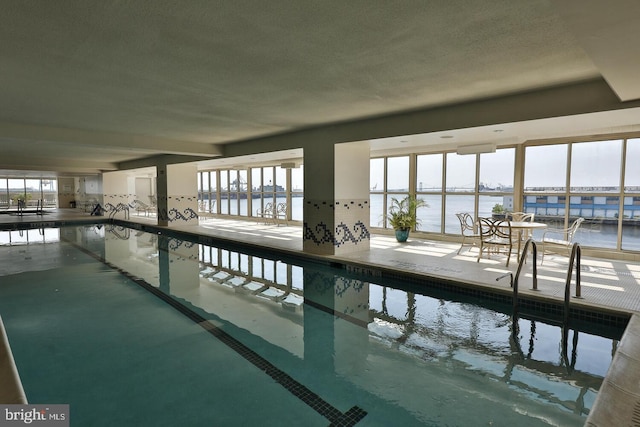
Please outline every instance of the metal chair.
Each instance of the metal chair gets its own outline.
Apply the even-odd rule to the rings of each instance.
[[[555,248],[561,248],[566,252],[568,257],[570,254],[571,248],[574,242],[576,232],[585,219],[579,216],[571,225],[571,226],[565,229],[557,229],[549,228],[545,230],[542,239],[542,250],[541,265],[544,261],[544,257],[546,253],[558,253],[552,249]]]
[[[461,249],[467,244],[470,248],[476,245],[480,237],[477,231],[477,225],[474,220],[472,214],[465,212],[455,214],[460,222],[461,229],[462,241],[461,245],[457,253],[460,254]],[[466,239],[471,239],[471,243],[466,243]]]
[[[513,247],[513,237],[510,222],[506,220],[489,218],[479,218],[480,242],[480,249],[477,261],[478,263],[484,251],[488,252],[486,257],[490,258],[491,252],[498,253],[501,249],[506,251],[507,256],[506,267],[508,267]]]
[[[258,208],[256,211],[256,216],[260,217],[264,219],[266,224],[266,220],[274,220],[274,210],[273,203],[271,202],[267,202],[262,208]]]
[[[534,220],[535,213],[517,212],[511,212],[506,215],[506,219],[511,221],[520,222],[533,222]],[[530,229],[521,233],[520,237],[522,241],[525,241],[532,237],[533,233]]]
[[[277,203],[275,211],[273,217],[274,218],[274,222],[279,226],[279,222],[281,219],[284,220],[285,224],[288,225],[287,214],[287,204],[285,203]]]
[[[516,212],[511,212],[506,215],[507,219],[512,221],[523,222],[533,222],[535,214],[534,213]]]

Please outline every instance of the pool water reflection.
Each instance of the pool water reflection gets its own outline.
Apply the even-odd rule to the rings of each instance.
[[[61,228],[60,238],[117,268],[129,278],[161,291],[177,302],[205,328],[230,337],[238,354],[249,351],[289,381],[284,387],[290,392],[290,400],[275,402],[271,396],[262,396],[260,403],[245,401],[242,394],[222,393],[215,398],[253,405],[297,407],[305,404],[324,417],[317,425],[328,424],[333,410],[343,415],[357,407],[361,416],[348,425],[583,425],[613,356],[621,331],[613,331],[605,337],[540,321],[519,318],[469,302],[447,299],[427,288],[418,292],[395,283],[355,276],[327,265],[284,262],[263,252],[247,253],[228,248],[208,246],[172,237],[109,226]],[[292,391],[302,387],[324,403],[320,409]],[[263,420],[263,424],[282,425],[283,420]],[[247,422],[243,414],[237,413],[238,426]],[[250,374],[271,381],[263,371]],[[305,424],[316,425],[311,418]]]

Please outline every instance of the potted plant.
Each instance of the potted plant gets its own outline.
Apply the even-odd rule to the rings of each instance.
[[[417,216],[417,209],[421,207],[428,207],[428,205],[423,199],[419,199],[413,196],[408,196],[402,199],[392,198],[391,201],[391,205],[388,209],[386,219],[391,226],[395,231],[397,242],[404,242],[407,240],[410,230],[415,228],[420,222]]]
[[[22,208],[26,207],[26,201],[31,198],[31,194],[17,193],[10,196],[12,203],[20,208],[21,206]]]
[[[503,206],[502,204],[497,203],[493,206],[492,211],[492,217],[495,219],[505,219],[506,215],[506,211]]]

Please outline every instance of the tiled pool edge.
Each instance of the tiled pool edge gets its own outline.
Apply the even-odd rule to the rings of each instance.
[[[344,269],[347,272],[366,278],[376,278],[395,279],[421,287],[443,290],[448,292],[498,303],[512,305],[512,290],[508,287],[502,289],[489,286],[479,282],[465,282],[424,272],[417,272],[345,259],[339,256],[316,255],[304,252],[272,247],[235,240],[219,236],[204,235],[199,233],[173,229],[155,225],[115,219],[114,223],[150,233],[160,233],[171,237],[182,238],[206,245],[214,245],[223,243],[233,248],[266,252],[272,257],[285,256]],[[624,328],[633,312],[585,303],[572,299],[570,307],[570,318],[589,322],[595,322],[614,327]],[[518,295],[518,308],[523,311],[535,311],[553,318],[560,318],[563,313],[564,302],[557,298],[531,294],[521,289]]]
[[[622,338],[587,419],[585,426],[594,427],[625,426],[640,426],[640,419],[638,419],[638,411],[640,407],[640,318],[639,314],[634,314],[631,318]]]
[[[85,219],[76,219],[62,220],[58,219],[54,220],[50,220],[42,219],[38,221],[27,220],[25,221],[9,223],[0,223],[0,231],[12,231],[33,229],[52,228],[57,228],[67,226],[74,226],[92,224],[106,224],[111,223],[110,218],[95,216]]]

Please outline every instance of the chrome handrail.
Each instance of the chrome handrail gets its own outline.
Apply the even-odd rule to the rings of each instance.
[[[123,211],[124,213],[124,219],[129,219],[130,214],[129,205],[127,205],[123,203],[118,203],[118,205],[116,206],[110,211],[109,216],[110,219],[113,219],[118,212]]]
[[[564,314],[565,324],[568,323],[569,316],[570,292],[572,273],[575,261],[576,273],[576,291],[575,298],[581,298],[581,283],[580,274],[581,268],[580,264],[581,250],[579,243],[574,243],[571,252],[565,285],[564,308]]]
[[[532,247],[532,251],[534,263],[533,266],[533,281],[532,290],[538,290],[537,287],[537,245],[535,241],[531,238],[526,241],[524,246],[522,252],[514,280],[514,287],[517,287],[518,282],[521,270],[523,265],[526,258],[529,245],[533,246]]]
[[[505,277],[510,276],[510,285],[513,289],[513,310],[515,314],[517,311],[518,289],[519,278],[524,262],[526,258],[529,246],[532,245],[534,263],[533,266],[533,283],[532,290],[537,290],[537,246],[534,240],[530,237],[526,242],[522,251],[515,276],[510,272],[496,278],[496,281],[500,280]]]

